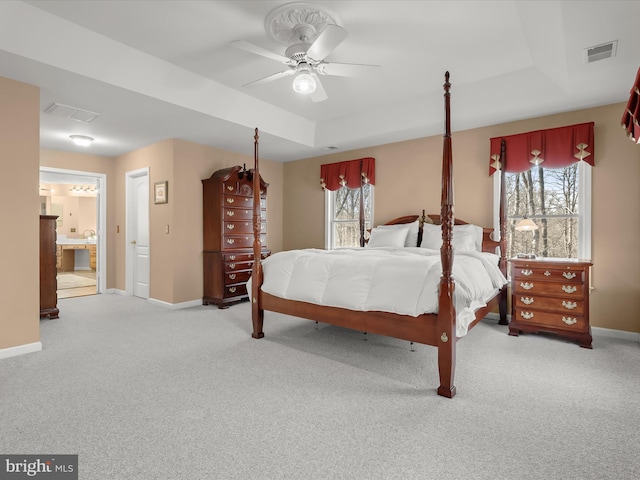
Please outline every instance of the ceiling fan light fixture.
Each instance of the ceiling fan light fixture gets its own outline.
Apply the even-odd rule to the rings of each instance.
[[[81,146],[88,146],[92,143],[94,139],[92,137],[81,135],[70,135],[70,137],[69,137],[76,145]]]
[[[304,70],[294,78],[292,86],[294,91],[301,94],[310,94],[315,92],[317,86],[315,80],[311,74],[306,70]]]

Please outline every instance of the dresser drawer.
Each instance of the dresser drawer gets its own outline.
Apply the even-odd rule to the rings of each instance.
[[[584,311],[584,300],[580,299],[569,299],[532,296],[524,294],[516,294],[513,298],[514,304],[516,308],[527,309],[539,309],[563,313],[582,314]]]
[[[253,217],[253,210],[250,208],[243,208],[241,209],[233,207],[224,207],[223,210],[223,218],[225,221],[229,220],[242,221],[247,220],[252,221]],[[266,223],[266,210],[262,209],[261,212],[261,220]]]
[[[514,282],[514,293],[518,294],[541,295],[545,295],[558,296],[570,298],[583,298],[585,285],[581,284],[566,282],[549,282],[533,280],[515,279]]]
[[[229,262],[225,262],[224,267],[224,273],[233,272],[237,272],[245,270],[250,271],[252,267],[253,261],[236,262],[233,261]]]
[[[247,296],[247,289],[246,284],[241,284],[229,285],[225,286],[224,293],[224,298],[234,297],[241,296]]]
[[[223,237],[223,241],[222,250],[250,248],[253,247],[254,238],[253,234],[238,235],[234,235],[225,234]],[[261,244],[263,247],[266,246],[266,234],[261,234]]]
[[[244,262],[253,260],[254,256],[252,251],[245,251],[241,252],[228,252],[223,254],[223,261],[228,263],[229,262]],[[262,249],[261,256],[263,259],[268,257],[271,253],[270,250]]]
[[[231,285],[237,283],[246,283],[251,276],[252,270],[244,270],[242,271],[230,271],[225,274],[225,285]]]
[[[248,220],[243,221],[225,221],[223,227],[224,233],[245,234],[249,234],[253,235],[253,222]],[[261,222],[261,233],[266,233],[266,222]]]
[[[525,267],[512,268],[512,276],[517,280],[535,280],[552,281],[576,283],[584,283],[584,269],[580,267],[576,268],[556,269],[525,266]]]
[[[562,329],[570,329],[578,331],[584,331],[588,329],[588,323],[583,316],[569,313],[564,314],[562,313],[544,312],[516,307],[514,311],[515,320],[521,324],[531,324],[539,326],[544,326]]]
[[[253,206],[253,197],[237,195],[229,195],[225,194],[223,197],[223,207],[228,208],[247,208],[252,210]],[[266,209],[266,199],[260,199],[260,209]]]

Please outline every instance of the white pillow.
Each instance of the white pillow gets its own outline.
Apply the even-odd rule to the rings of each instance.
[[[459,251],[482,251],[482,237],[483,231],[482,227],[469,224],[463,225],[454,225],[452,242],[452,246]],[[421,247],[437,250],[441,248],[442,242],[441,233],[441,225],[425,224],[423,227],[423,234]]]
[[[471,224],[466,224],[462,225],[454,225],[454,239],[456,232],[470,232],[474,239],[475,244],[475,248],[478,252],[482,252],[483,232],[483,228],[479,226]]]
[[[379,225],[376,229],[408,229],[408,233],[405,242],[404,246],[409,247],[418,247],[419,222],[420,224],[419,219],[414,222],[406,224],[390,225]]]
[[[367,247],[404,247],[409,229],[407,228],[402,229],[398,228],[394,229],[386,229],[374,228],[371,232],[370,238]]]

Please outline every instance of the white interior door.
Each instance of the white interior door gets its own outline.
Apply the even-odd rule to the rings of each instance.
[[[149,242],[149,191],[148,170],[144,168],[142,171],[130,172],[126,176],[129,184],[127,199],[127,293],[145,299],[149,298],[150,261]]]

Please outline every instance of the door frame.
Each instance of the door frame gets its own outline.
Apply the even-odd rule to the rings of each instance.
[[[96,293],[99,294],[104,293],[106,286],[106,277],[107,235],[107,175],[100,173],[50,167],[40,166],[39,171],[39,176],[42,172],[71,177],[89,177],[97,180],[99,187],[99,193],[97,197],[97,240]],[[78,181],[70,183],[83,183]]]
[[[132,224],[133,218],[131,213],[133,193],[133,179],[140,177],[147,177],[147,182],[149,182],[149,167],[145,167],[140,169],[129,171],[125,173],[125,223],[126,227],[125,244],[125,294],[128,296],[133,296],[134,290],[134,284],[133,280],[135,259],[134,260],[130,246],[132,240],[131,233],[134,229]],[[151,261],[151,249],[149,245],[149,261]],[[151,285],[151,277],[149,274],[149,289]],[[147,228],[149,231],[149,224]]]

